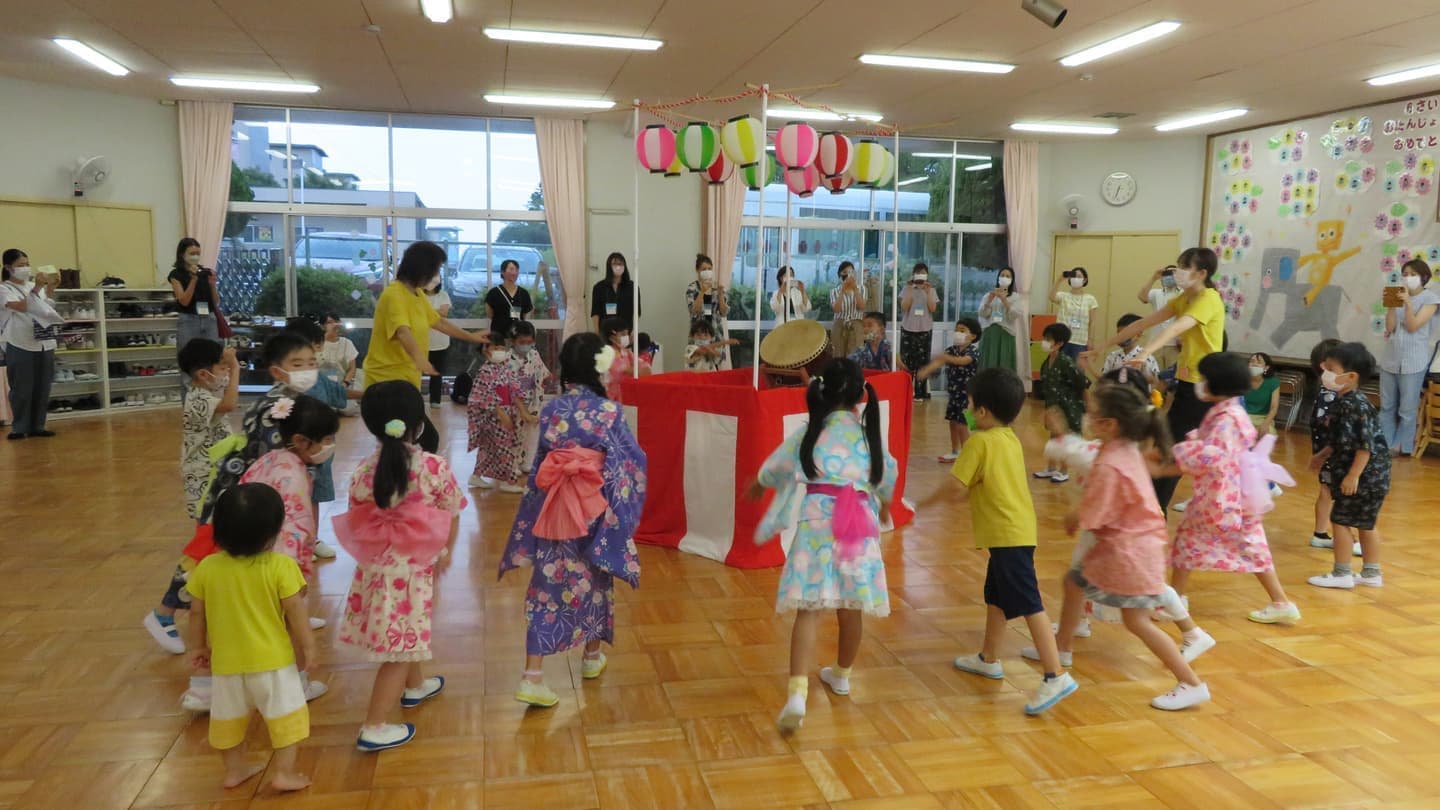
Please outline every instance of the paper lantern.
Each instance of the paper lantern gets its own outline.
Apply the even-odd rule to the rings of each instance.
[[[674,133],[662,125],[649,125],[636,137],[636,151],[639,162],[653,174],[663,174],[675,160],[676,152],[676,142]]]
[[[819,135],[813,127],[803,122],[791,122],[787,123],[778,130],[775,137],[775,153],[777,161],[789,172],[799,173],[814,162],[818,149]]]
[[[824,178],[836,178],[844,174],[850,167],[854,154],[854,146],[846,136],[837,132],[828,132],[820,136],[815,164]]]
[[[811,163],[798,170],[793,170],[785,172],[785,182],[789,190],[801,198],[809,198],[821,184],[821,176],[819,170]]]
[[[884,153],[884,165],[882,173],[880,177],[875,184],[875,188],[890,188],[895,176],[897,160],[887,149]]]
[[[822,185],[828,189],[832,195],[843,194],[854,182],[854,178],[848,171],[840,175],[823,178]]]
[[[871,139],[865,139],[856,144],[851,169],[857,185],[871,187],[876,185],[884,175],[887,150],[877,142]]]
[[[762,187],[771,183],[779,172],[778,165],[773,157],[763,152],[764,157],[762,161],[741,168],[741,176],[749,190],[758,190]]]
[[[664,173],[665,178],[678,177],[683,173],[685,167],[680,159],[678,155],[671,163]]]
[[[730,178],[734,171],[734,164],[722,153],[718,153],[713,163],[702,173],[710,185],[722,185]]]
[[[693,122],[686,125],[677,136],[677,154],[682,164],[692,172],[703,172],[713,164],[721,152],[719,135],[713,127],[703,122]]]
[[[732,118],[724,127],[721,134],[721,143],[723,151],[730,160],[743,169],[757,165],[765,153],[765,130],[761,122],[755,118],[747,115]]]

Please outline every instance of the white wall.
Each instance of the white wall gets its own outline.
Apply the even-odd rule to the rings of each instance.
[[[588,204],[588,284],[600,281],[606,256],[614,250],[625,254],[642,293],[643,311],[640,329],[661,345],[667,372],[684,368],[683,351],[688,338],[689,318],[683,291],[694,278],[694,254],[700,250],[702,185],[697,177],[687,174],[674,179],[646,174],[640,178],[640,240],[638,260],[635,247],[633,179],[636,162],[633,137],[625,135],[622,121],[589,121],[586,126],[586,177]],[[593,213],[598,209],[624,213]]]
[[[0,142],[0,196],[56,200],[70,198],[70,172],[77,157],[108,156],[114,172],[104,185],[87,193],[88,200],[148,206],[152,210],[156,261],[168,267],[157,273],[157,281],[164,279],[178,239],[184,236],[177,117],[176,108],[153,100],[52,84],[40,84],[0,77],[0,110],[4,111],[5,133]]]
[[[1083,197],[1080,231],[1118,231],[1179,230],[1181,246],[1198,245],[1205,171],[1205,137],[1186,137],[1165,137],[1147,141],[1085,140],[1042,144],[1039,200],[1040,222],[1034,272],[1040,282],[1031,284],[1032,313],[1049,312],[1047,282],[1052,259],[1053,233],[1069,230],[1069,221],[1061,206],[1061,199],[1073,194]],[[1114,207],[1104,202],[1099,193],[1102,179],[1116,171],[1127,171],[1135,177],[1138,189],[1135,198],[1126,206]]]

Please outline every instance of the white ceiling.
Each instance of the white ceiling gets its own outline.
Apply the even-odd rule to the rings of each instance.
[[[156,98],[215,98],[336,108],[440,113],[533,115],[534,108],[497,108],[480,98],[486,92],[604,96],[626,106],[634,96],[653,104],[698,94],[725,95],[762,81],[837,109],[879,113],[908,133],[1001,138],[1015,119],[1087,122],[1104,111],[1136,114],[1120,123],[1123,137],[1160,137],[1151,128],[1157,122],[1189,114],[1248,106],[1249,117],[1210,126],[1217,131],[1437,90],[1440,80],[1372,89],[1365,77],[1440,61],[1440,3],[1430,0],[1071,0],[1069,19],[1053,32],[1021,11],[1017,0],[455,0],[456,19],[440,26],[421,17],[418,0],[0,0],[0,74],[43,82],[61,82]],[[493,42],[480,33],[487,25],[661,38],[665,47],[645,53]],[[311,96],[180,90],[167,81],[175,73],[312,81],[323,89]],[[1010,75],[953,74],[860,65],[861,51],[1017,63]],[[1059,66],[1060,57],[1165,18],[1183,22],[1181,31],[1139,48],[1075,69]],[[86,42],[135,71],[126,78],[112,78],[70,57],[47,40],[64,35]],[[741,108],[711,107],[690,114],[723,119]]]

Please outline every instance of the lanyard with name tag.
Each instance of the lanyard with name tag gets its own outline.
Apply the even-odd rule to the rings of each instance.
[[[203,316],[211,315],[210,305],[209,302],[202,301],[196,303],[196,314]]]
[[[613,316],[618,314],[618,302],[609,302],[605,304],[605,311],[608,316]]]

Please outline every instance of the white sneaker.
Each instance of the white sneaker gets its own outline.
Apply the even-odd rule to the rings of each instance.
[[[950,452],[939,456],[936,460],[940,463],[951,463],[958,459],[958,453]]]
[[[1353,589],[1355,584],[1353,575],[1348,575],[1338,576],[1330,573],[1309,577],[1307,581],[1313,586],[1324,588],[1337,589]]]
[[[1091,623],[1089,618],[1083,618],[1074,633],[1074,638],[1090,638],[1092,635]],[[1059,624],[1055,622],[1052,626],[1053,631],[1058,637],[1059,629]]]
[[[1212,636],[1201,630],[1199,636],[1192,640],[1183,639],[1180,648],[1183,658],[1187,663],[1193,661],[1215,646],[1216,642]]]
[[[1333,549],[1334,541],[1332,537],[1320,537],[1313,534],[1309,544],[1313,548]],[[1354,541],[1352,547],[1352,556],[1363,556],[1362,546],[1358,541]]]
[[[1041,683],[1032,699],[1024,708],[1027,715],[1037,715],[1047,710],[1065,698],[1077,691],[1079,685],[1068,672]]]
[[[319,559],[327,560],[336,558],[337,554],[334,548],[322,540],[317,540],[314,545],[312,550],[313,556]]]
[[[503,483],[498,487],[498,491],[502,493],[513,494],[522,494],[526,491],[525,487],[509,483]]]
[[[1170,504],[1170,509],[1177,512],[1184,512],[1188,506],[1189,500],[1188,499]]]
[[[782,733],[792,733],[802,726],[806,711],[806,696],[799,693],[790,695],[777,720],[777,726]]]
[[[1054,483],[1064,483],[1070,479],[1069,473],[1061,472],[1053,472],[1049,479]]]
[[[1359,586],[1374,587],[1383,587],[1383,576],[1379,574],[1372,576],[1365,576],[1361,573],[1354,576],[1354,583]]]
[[[1157,709],[1168,711],[1177,711],[1202,704],[1210,700],[1210,694],[1207,683],[1194,686],[1180,683],[1169,692],[1153,698],[1150,705]]]
[[[1039,662],[1041,659],[1038,649],[1032,646],[1028,646],[1021,649],[1021,656],[1025,659]],[[1062,650],[1058,652],[1060,662],[1062,666],[1068,669],[1072,666],[1073,658],[1073,651],[1064,651]]]
[[[192,689],[185,692],[181,698],[181,707],[186,711],[208,713],[210,709],[211,701],[211,695],[207,692],[200,692]]]
[[[985,661],[981,659],[979,653],[970,655],[954,658],[953,665],[957,670],[992,679],[1000,680],[1004,678],[1003,665],[998,661]]]
[[[1038,479],[1052,479],[1057,472],[1048,468],[1034,473],[1033,476]]]
[[[1248,616],[1250,621],[1265,624],[1297,624],[1301,618],[1301,613],[1293,602],[1280,606],[1269,604],[1262,608],[1251,612]]]
[[[186,649],[185,644],[173,622],[169,625],[162,625],[152,610],[146,614],[143,621],[143,625],[160,647],[168,653],[179,655],[184,653]]]
[[[310,616],[308,619],[309,625],[312,630],[317,630],[325,628],[328,624],[326,619],[316,616]]]
[[[328,685],[319,681],[311,680],[307,678],[305,690],[306,701],[309,702],[315,700],[328,693]]]
[[[472,475],[468,481],[468,488],[492,489],[495,485],[494,480],[480,476]]]
[[[388,724],[374,728],[363,727],[357,739],[357,749],[368,752],[375,752],[397,747],[409,742],[415,735],[415,725],[408,723],[401,724]]]
[[[850,686],[848,677],[842,677],[838,675],[832,667],[823,667],[819,672],[819,679],[835,694],[841,696],[847,696],[850,692]]]
[[[1283,495],[1283,489],[1277,484],[1271,481],[1269,488],[1270,495],[1274,498]]]

